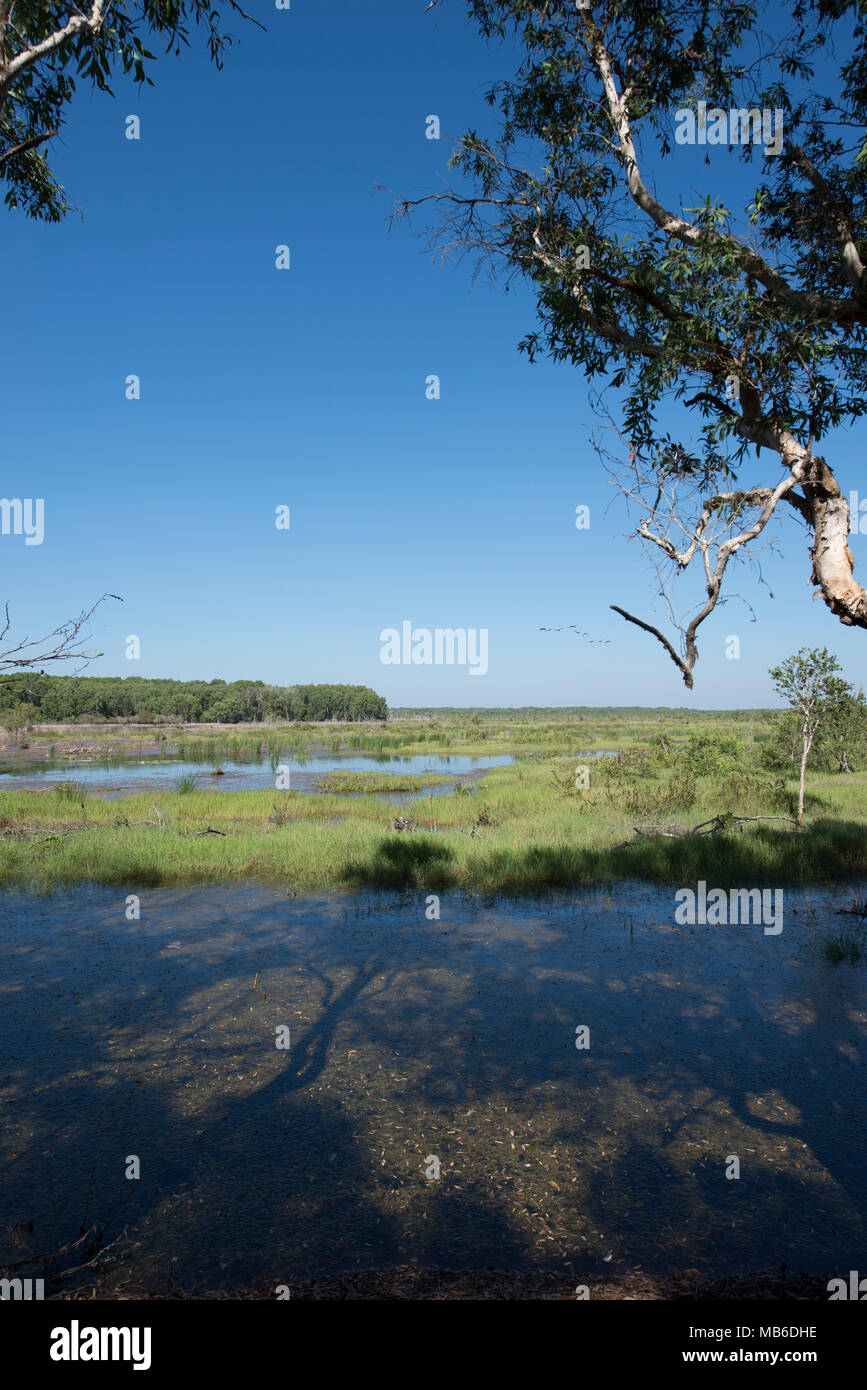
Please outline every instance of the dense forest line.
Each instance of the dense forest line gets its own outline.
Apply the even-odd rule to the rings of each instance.
[[[385,699],[369,688],[355,685],[300,685],[281,687],[258,681],[185,681],[131,677],[100,677],[60,676],[25,673],[0,679],[0,722],[8,728],[51,722],[101,722],[121,720],[149,723],[169,720],[179,723],[213,722],[226,723],[277,721],[385,720],[389,714]]]

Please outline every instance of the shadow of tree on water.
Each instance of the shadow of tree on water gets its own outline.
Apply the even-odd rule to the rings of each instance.
[[[862,974],[827,967],[812,940],[776,948],[763,938],[704,937],[651,923],[634,936],[618,922],[630,904],[503,905],[469,914],[466,903],[444,902],[441,922],[427,922],[423,907],[368,897],[359,916],[334,899],[285,900],[266,888],[149,894],[140,926],[119,925],[117,894],[108,889],[28,901],[26,930],[7,899],[0,906],[0,941],[13,947],[2,988],[4,1061],[0,1089],[13,1119],[0,1140],[0,1214],[39,1252],[75,1238],[83,1221],[120,1210],[104,1239],[129,1231],[107,1261],[106,1276],[153,1288],[173,1277],[219,1285],[400,1263],[522,1269],[541,1264],[591,1274],[639,1265],[658,1272],[689,1265],[731,1273],[788,1263],[818,1270],[867,1266],[864,1202],[865,1157],[855,1111],[862,1090],[867,992]],[[0,1264],[20,1258],[21,1246],[0,1237]],[[575,1049],[576,1024],[591,1028],[590,1051]],[[141,1181],[123,1176],[129,1154],[141,1157]],[[275,1027],[291,1027],[289,1052],[275,1049]],[[423,1176],[429,1154],[442,1161],[440,1181]],[[740,1180],[724,1177],[729,1154],[741,1158]],[[414,851],[399,849],[400,867],[413,866]]]

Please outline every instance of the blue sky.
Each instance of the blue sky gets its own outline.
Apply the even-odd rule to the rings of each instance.
[[[856,685],[867,681],[865,634],[845,630],[811,594],[804,534],[788,523],[781,533],[787,557],[762,553],[762,588],[745,572],[737,586],[754,608],[732,601],[704,626],[695,692],[689,693],[659,645],[608,610],[614,602],[659,623],[651,571],[589,443],[594,417],[585,382],[574,369],[526,361],[515,345],[535,321],[531,294],[470,280],[469,266],[440,265],[405,224],[388,232],[389,197],[377,184],[411,195],[435,187],[450,146],[425,139],[425,116],[439,114],[444,135],[491,127],[483,92],[509,66],[506,53],[482,43],[456,0],[426,16],[424,0],[293,0],[290,12],[251,2],[269,32],[232,22],[241,39],[217,73],[200,45],[158,64],[154,89],[115,84],[116,99],[80,90],[52,163],[81,212],[50,228],[4,210],[5,276],[4,496],[45,498],[45,543],[25,548],[22,537],[1,537],[5,585],[17,631],[36,633],[82,609],[105,590],[124,596],[99,610],[93,640],[106,654],[88,669],[93,674],[362,683],[381,691],[392,705],[659,704],[733,707],[774,703],[766,668],[801,645],[828,645]],[[417,627],[487,628],[489,672],[473,678],[464,667],[382,665],[379,634],[408,620]],[[825,444],[844,489],[857,488],[866,435],[859,429]],[[711,172],[695,158],[690,176],[698,192],[725,187],[731,154],[720,151]],[[538,629],[573,624],[606,645]],[[141,660],[124,659],[126,635],[141,637]],[[124,399],[125,378],[141,378],[141,400]],[[591,506],[590,530],[574,528],[578,504]],[[441,377],[441,399],[425,399],[428,374]],[[123,135],[130,113],[141,117],[141,140]],[[278,505],[291,507],[291,530],[273,524]],[[279,244],[291,249],[291,270],[274,268]],[[729,635],[740,637],[740,660],[724,657]],[[853,551],[867,564],[867,537],[854,536]]]

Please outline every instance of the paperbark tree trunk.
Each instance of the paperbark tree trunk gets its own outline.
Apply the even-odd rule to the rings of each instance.
[[[867,591],[854,577],[854,558],[847,540],[850,522],[848,501],[842,496],[838,483],[823,460],[816,458],[813,472],[802,488],[812,514],[814,542],[811,552],[813,563],[813,579],[820,587],[825,603],[843,624],[867,628]]]
[[[797,823],[799,827],[803,826],[805,801],[805,780],[807,763],[812,739],[808,733],[808,720],[805,720],[803,732],[803,745],[800,772],[799,793]]]

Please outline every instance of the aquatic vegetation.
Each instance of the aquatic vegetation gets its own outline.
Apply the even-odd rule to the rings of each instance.
[[[824,952],[827,960],[835,964],[846,962],[854,964],[865,958],[867,954],[863,940],[848,933],[839,933],[826,939]]]
[[[273,772],[286,757],[308,758],[308,772],[316,773],[316,758],[335,744],[366,756],[518,756],[510,765],[491,767],[481,780],[455,782],[455,770],[433,773],[398,771],[328,773],[315,795],[286,790],[233,790],[229,779],[186,773],[177,784],[121,796],[88,795],[85,827],[70,826],[58,803],[81,801],[86,788],[70,783],[68,792],[8,790],[0,793],[0,814],[7,829],[0,843],[0,882],[51,884],[77,881],[179,883],[255,878],[305,887],[440,885],[518,894],[632,877],[683,884],[711,878],[722,886],[852,878],[867,874],[867,774],[816,773],[804,830],[790,824],[793,783],[763,767],[760,750],[767,723],[760,712],[629,711],[582,714],[483,712],[474,724],[471,711],[401,719],[379,727],[302,725],[238,730],[227,740],[186,725],[182,744],[166,746],[167,762],[179,756],[215,771],[229,753],[234,760],[267,758]],[[417,825],[410,835],[393,828],[397,811]],[[435,793],[435,803],[423,807],[411,798]],[[30,852],[34,836],[41,838],[38,855]],[[142,758],[155,752],[135,741]]]
[[[61,801],[80,803],[87,797],[87,789],[85,784],[81,781],[70,779],[55,783],[53,789],[55,797]]]

